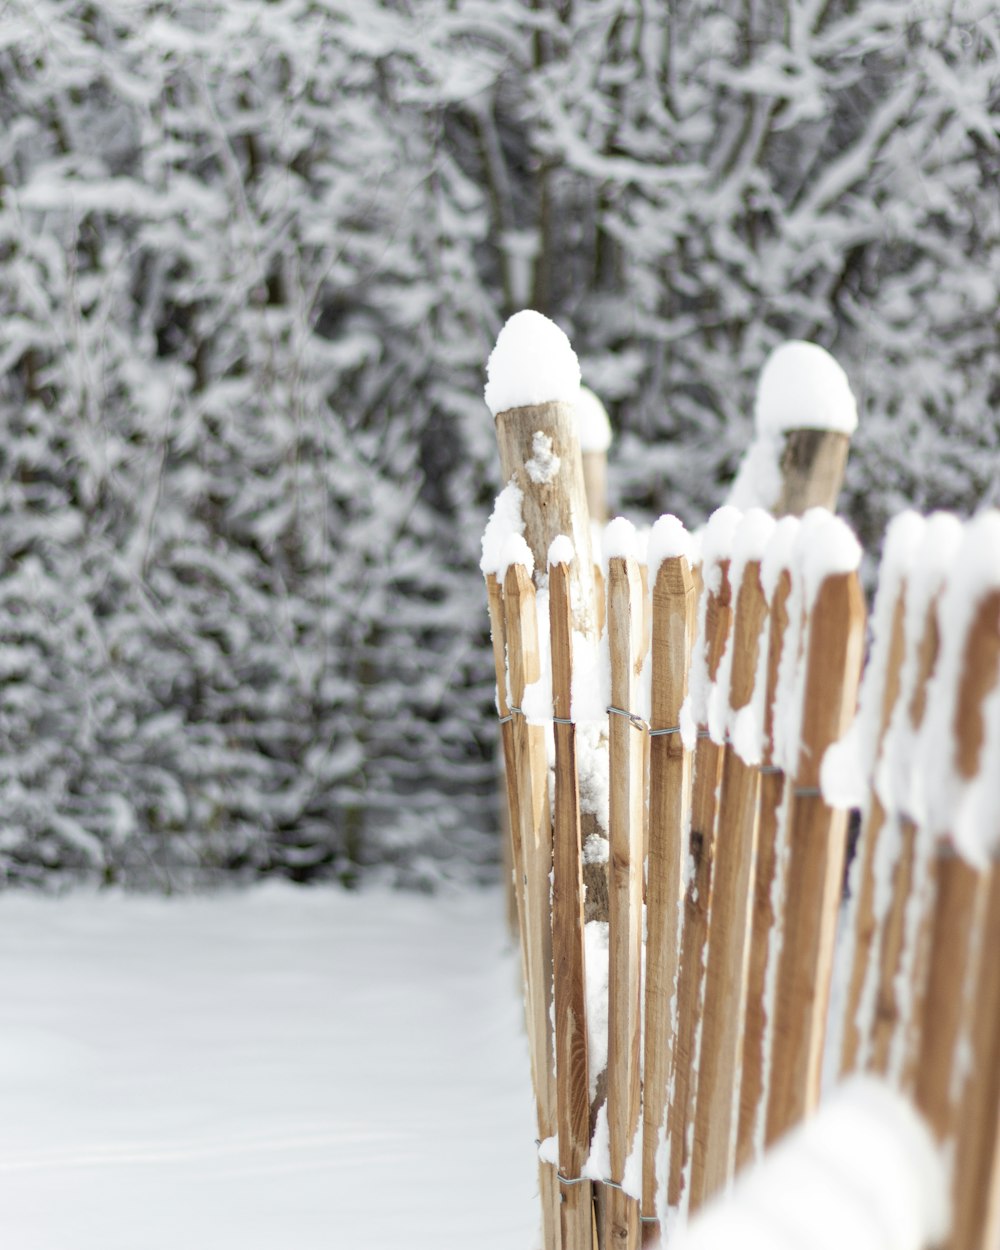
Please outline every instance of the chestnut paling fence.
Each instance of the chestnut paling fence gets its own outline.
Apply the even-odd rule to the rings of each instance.
[[[987,1250],[998,1238],[1000,1090],[1000,880],[988,857],[977,864],[958,852],[942,819],[915,807],[907,787],[880,784],[875,762],[893,760],[904,773],[928,707],[951,708],[952,733],[939,745],[945,773],[964,794],[1000,767],[1000,717],[991,701],[1000,658],[1000,544],[987,576],[965,582],[947,566],[928,577],[915,542],[908,573],[883,569],[877,600],[872,668],[865,681],[862,825],[838,966],[837,1008],[827,1029],[849,812],[824,801],[819,775],[826,750],[844,736],[858,703],[866,611],[856,570],[795,555],[739,547],[742,522],[700,564],[675,551],[651,567],[625,553],[596,568],[578,515],[586,500],[575,482],[532,482],[512,454],[503,467],[525,496],[525,532],[538,572],[519,560],[486,575],[505,769],[514,901],[520,935],[540,1151],[539,1180],[545,1250],[669,1243],[671,1213],[692,1213],[818,1104],[825,1047],[836,1047],[839,1070],[869,1069],[903,1089],[926,1118],[952,1164],[952,1250]],[[574,637],[603,638],[610,657],[610,698],[603,727],[573,716]],[[554,404],[499,414],[502,453],[506,422],[548,435],[575,475],[570,415]],[[739,751],[723,729],[739,713],[763,716],[759,755]],[[690,685],[713,683],[729,714],[689,700],[702,722],[679,732]],[[548,664],[552,675],[552,716],[527,715],[521,706]],[[605,830],[591,793],[594,753],[606,752],[609,798]],[[573,558],[546,563],[549,543],[560,532],[574,533]],[[587,932],[588,923],[606,927],[607,983]],[[966,613],[940,613],[943,598],[982,593]],[[645,716],[635,712],[648,652],[649,692]],[[824,523],[813,514],[809,523],[822,546]],[[593,854],[594,837],[606,838],[604,855]]]

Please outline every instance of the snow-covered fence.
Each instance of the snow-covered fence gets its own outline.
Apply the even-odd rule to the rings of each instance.
[[[843,859],[845,820],[816,799],[815,761],[849,719],[857,679],[863,610],[855,572],[860,552],[845,527],[820,510],[803,522],[776,524],[761,508],[719,510],[699,545],[676,518],[663,517],[645,538],[620,518],[605,530],[603,565],[595,566],[572,411],[580,372],[564,335],[535,313],[509,321],[490,360],[487,400],[494,412],[507,487],[499,498],[483,543],[504,752],[516,910],[519,920],[542,1162],[540,1180],[546,1246],[591,1246],[596,1192],[601,1239],[637,1245],[640,1225],[702,1200],[731,1176],[743,1126],[749,1156],[765,1141],[768,1088],[779,1091],[772,1120],[792,1121],[816,1100],[824,997]],[[758,438],[735,494],[774,506],[782,483],[783,430],[823,426],[812,449],[845,443],[854,419],[853,403],[836,365],[812,345],[789,344],[768,363],[772,392],[758,408]],[[788,1017],[809,1025],[784,1037],[775,1063],[763,1014],[753,1044],[758,1093],[744,1118],[734,1077],[748,1043],[743,1021],[753,926],[769,954],[756,970]],[[791,909],[794,939],[782,965],[774,898],[779,892],[786,872],[819,887],[822,905]],[[771,729],[790,717],[810,748],[778,759]],[[763,809],[770,877],[763,908],[754,867]],[[832,402],[813,406],[803,379],[817,361]],[[776,404],[773,382],[783,374],[795,393],[795,406]],[[789,854],[789,830],[807,830],[811,849]],[[823,662],[810,661],[813,634]]]
[[[491,359],[491,383],[514,408],[497,413],[501,442],[515,429],[524,464],[505,456],[510,482],[499,498],[483,542],[507,780],[515,898],[520,925],[540,1146],[540,1180],[545,1250],[639,1245],[699,1208],[818,1106],[829,1016],[845,1073],[860,1065],[891,1079],[949,1149],[955,1216],[949,1250],[983,1250],[998,1209],[1000,974],[985,954],[1000,937],[1000,886],[987,865],[1000,833],[1000,707],[1000,519],[985,517],[963,530],[954,519],[902,517],[889,533],[876,605],[873,644],[856,721],[866,611],[857,573],[862,551],[846,526],[821,507],[777,521],[761,507],[724,505],[697,537],[668,515],[643,534],[619,517],[604,530],[595,568],[582,490],[554,499],[577,454],[569,426],[540,438],[530,424],[569,404],[574,372],[563,359],[544,384],[563,388],[557,403],[514,385],[510,357]],[[839,996],[830,1008],[850,806],[866,808]],[[736,497],[774,506],[778,437],[765,420]],[[565,340],[547,331],[549,348],[569,351]]]
[[[950,516],[897,516],[887,535],[874,614],[872,645],[856,725],[825,766],[824,784],[832,800],[860,804],[865,815],[854,875],[842,975],[845,1007],[838,1051],[842,1072],[863,1068],[883,1075],[911,1097],[926,1117],[951,1163],[954,1250],[975,1250],[996,1245],[1000,1230],[1000,880],[1000,513],[986,512],[964,526]]]

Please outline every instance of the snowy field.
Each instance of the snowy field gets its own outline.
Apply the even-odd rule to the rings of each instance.
[[[372,890],[358,895],[269,884],[247,893],[175,900],[82,894],[54,900],[6,894],[0,907],[0,1246],[12,1250],[323,1250],[352,1245],[371,1250],[526,1250],[535,1244],[537,1202],[527,1051],[520,1027],[515,967],[497,891],[441,900]]]

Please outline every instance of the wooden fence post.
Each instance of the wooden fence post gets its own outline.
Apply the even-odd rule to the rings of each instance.
[[[772,934],[778,921],[775,892],[780,880],[778,833],[786,781],[784,773],[773,761],[773,721],[779,669],[789,632],[790,573],[781,572],[770,601],[768,637],[767,683],[765,703],[764,746],[761,768],[757,857],[752,913],[746,1013],[744,1031],[736,1162],[737,1170],[754,1160],[763,1148],[766,1109],[764,1097],[767,1043],[771,1022],[768,1018],[768,974]]]
[[[554,1052],[550,1011],[552,1003],[552,961],[549,876],[552,866],[552,832],[548,792],[548,766],[544,727],[529,724],[524,716],[517,715],[512,723],[520,840],[524,866],[524,940],[529,978],[529,1038],[534,1056],[535,1088],[539,1138],[543,1140],[556,1133],[556,1105],[554,1081]],[[525,566],[513,563],[507,571],[504,584],[505,620],[510,691],[515,706],[520,707],[526,686],[539,678],[540,668],[534,586]],[[552,1167],[539,1163],[545,1250],[559,1248],[558,1186]]]
[[[850,445],[850,436],[842,432],[820,429],[789,429],[786,435],[780,462],[782,482],[781,491],[773,510],[776,516],[790,515],[800,516],[816,505],[834,512],[843,482]]]
[[[572,657],[572,619],[568,564],[554,561],[549,566],[549,591],[555,751],[555,819],[552,906],[557,1101],[560,1175],[575,1182],[561,1187],[560,1211],[562,1250],[593,1250],[594,1215],[591,1183],[578,1181],[590,1151],[590,1113],[586,1005],[581,831],[576,750],[576,728],[571,719]]]
[[[572,404],[554,401],[502,411],[495,415],[496,432],[504,481],[513,480],[522,493],[523,534],[534,556],[536,569],[545,569],[552,540],[561,535],[569,536],[577,556],[572,569],[574,628],[594,639],[598,634],[590,524],[575,414]]]
[[[725,748],[717,822],[714,878],[706,962],[704,1002],[695,1115],[690,1204],[693,1211],[729,1181],[735,1166],[738,1093],[747,996],[749,944],[757,847],[760,769],[744,761],[729,744]],[[733,657],[727,702],[734,713],[749,704],[753,695],[758,648],[767,613],[767,603],[760,580],[760,561],[751,559],[745,566],[737,595],[731,642]]]
[[[993,972],[983,967],[984,962],[996,963],[996,950],[984,947],[983,932],[993,932],[988,906],[992,896],[992,873],[971,864],[945,846],[936,861],[933,931],[914,1097],[936,1135],[944,1142],[960,1140],[967,1130],[988,1146],[991,1131],[995,1142],[994,1107],[964,1107],[960,1098],[963,1057],[975,1044],[977,1013],[988,1012]],[[974,779],[983,765],[984,699],[1000,679],[1000,589],[992,589],[975,605],[966,639],[962,641],[962,661],[949,743],[942,743],[942,750],[952,750],[953,760],[946,761],[964,782]],[[979,1025],[980,1036],[988,1036],[998,1025],[987,1017]],[[983,979],[984,1003],[976,1002],[976,985]],[[957,1190],[962,1193],[965,1179],[955,1175]],[[991,1088],[988,1081],[981,1089],[987,1097]],[[972,1124],[965,1124],[966,1112],[974,1118]],[[966,1219],[963,1235],[971,1234]]]
[[[679,968],[686,822],[690,797],[691,759],[679,732],[680,710],[687,693],[695,607],[695,585],[687,557],[680,555],[664,559],[655,575],[652,594],[651,719],[650,757],[644,1075],[643,1084],[643,1216],[650,1222],[657,1214],[657,1153],[666,1130],[668,1083],[674,1040],[676,1002]],[[647,1223],[648,1241],[655,1238],[654,1226]]]
[[[826,748],[842,736],[854,712],[862,657],[865,614],[864,599],[856,572],[827,576],[820,586],[809,617],[801,742],[798,746],[794,790],[786,795],[789,849],[784,896],[785,911],[772,1036],[766,1136],[768,1144],[801,1119],[818,1100],[826,1010],[828,1002],[836,918],[841,891],[846,845],[847,812],[827,807],[819,793],[819,768]]]
[[[671,1067],[671,1096],[668,1124],[670,1135],[668,1203],[672,1209],[687,1203],[691,1152],[689,1128],[694,1113],[697,1079],[697,1043],[704,986],[704,955],[707,939],[713,880],[716,800],[721,779],[723,748],[711,740],[704,726],[699,726],[695,754],[689,846],[691,869],[686,885],[683,909],[676,1032]],[[709,681],[715,680],[731,625],[731,593],[728,576],[729,559],[718,561],[718,587],[710,590],[709,570],[703,567],[706,599],[704,632],[705,660]]]
[[[868,1050],[862,1039],[874,1022],[860,1020],[866,982],[877,975],[873,962],[873,953],[878,947],[878,917],[876,911],[876,867],[880,842],[887,820],[896,821],[896,812],[887,815],[875,787],[871,786],[861,835],[856,852],[859,862],[856,875],[857,895],[851,906],[853,917],[853,956],[847,987],[839,1068],[844,1075],[856,1068],[859,1056]],[[901,580],[892,613],[891,636],[888,642],[884,687],[881,696],[879,732],[875,746],[875,759],[869,761],[872,772],[882,748],[899,693],[899,681],[905,646],[904,626],[906,583]]]
[[[642,841],[644,817],[643,766],[643,739],[630,719],[635,710],[643,614],[638,567],[634,559],[612,556],[608,567],[608,635],[610,654],[612,713],[609,719],[610,767],[609,976],[609,1031],[607,1077],[607,1098],[612,1180],[619,1186],[625,1181],[626,1161],[638,1142],[640,1102],[640,983],[642,928]],[[620,1250],[634,1250],[638,1245],[639,1203],[618,1187],[610,1187],[605,1197],[605,1245]]]

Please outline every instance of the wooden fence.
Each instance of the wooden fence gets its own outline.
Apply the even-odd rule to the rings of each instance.
[[[621,520],[609,527],[605,567],[593,561],[565,404],[500,414],[523,431],[503,467],[512,484],[498,503],[485,562],[505,766],[515,904],[520,932],[539,1142],[539,1182],[545,1250],[670,1244],[672,1225],[697,1209],[818,1105],[828,1016],[841,1071],[875,1071],[907,1092],[949,1154],[953,1184],[952,1250],[985,1250],[996,1245],[1000,1170],[1000,878],[991,866],[1000,825],[1000,519],[898,522],[886,545],[858,723],[853,730],[866,626],[857,545],[844,525],[821,508],[776,524],[760,510],[720,509],[707,525],[699,548],[674,518],[661,518],[644,544]],[[838,976],[833,971],[851,804],[862,806],[863,822]],[[539,431],[556,446],[564,477],[537,484],[519,471]]]

